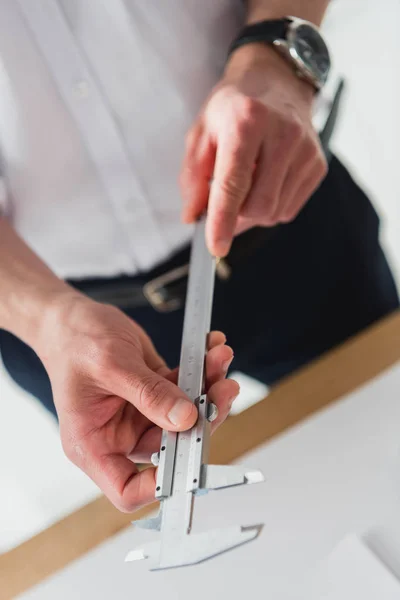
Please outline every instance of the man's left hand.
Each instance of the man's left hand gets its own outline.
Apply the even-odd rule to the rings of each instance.
[[[292,221],[321,182],[327,171],[327,163],[311,119],[314,91],[310,84],[300,80],[289,65],[273,49],[257,44],[237,50],[233,55],[222,79],[212,92],[188,135],[184,163],[181,176],[182,191],[185,202],[182,220],[191,223],[207,209],[208,214],[206,233],[209,250],[215,256],[225,256],[229,251],[234,235],[256,226],[271,226]]]

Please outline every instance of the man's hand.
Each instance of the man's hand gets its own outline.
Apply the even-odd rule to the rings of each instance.
[[[56,305],[45,317],[36,349],[48,372],[59,418],[62,443],[67,456],[94,480],[118,509],[129,512],[155,499],[155,468],[150,468],[139,472],[134,462],[148,462],[152,453],[159,450],[162,428],[174,431],[186,430],[196,422],[197,410],[177,385],[177,370],[171,371],[156,351],[150,339],[140,327],[116,308],[100,304],[74,294]],[[208,396],[218,407],[218,417],[213,424],[214,430],[226,417],[232,403],[239,391],[238,383],[224,378],[233,357],[232,349],[224,345],[226,337],[218,331],[210,334],[206,365]]]
[[[222,79],[211,94],[187,137],[187,146],[181,177],[182,192],[185,200],[183,218],[185,222],[193,222],[208,206],[207,239],[209,250],[216,256],[225,256],[228,252],[234,235],[257,225],[268,226],[292,221],[320,183],[327,171],[326,161],[311,120],[311,113],[314,91],[309,84],[298,79],[291,67],[272,49],[259,43],[240,48],[234,52]]]

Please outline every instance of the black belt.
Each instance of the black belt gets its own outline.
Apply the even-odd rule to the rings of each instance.
[[[181,308],[185,301],[189,261],[190,247],[187,246],[161,265],[159,265],[146,275],[128,276],[123,276],[110,279],[87,279],[80,281],[69,281],[72,285],[96,301],[114,305],[124,310],[149,306],[160,312],[170,312]],[[235,267],[249,257],[279,231],[279,225],[269,228],[256,227],[240,235],[234,240],[228,257],[217,262],[216,276],[222,280],[227,280]],[[321,143],[328,161],[331,157],[329,144],[337,118],[344,84],[342,79],[336,91],[326,123],[320,134]]]
[[[145,275],[123,276],[112,278],[101,278],[78,280],[69,280],[70,284],[94,300],[116,306],[124,310],[149,306],[160,312],[169,312],[182,308],[186,295],[187,279],[189,264],[190,246],[186,246],[167,261],[155,268]],[[217,261],[216,273],[218,278],[223,281],[229,279],[233,269],[245,261],[263,244],[277,233],[277,227],[267,228],[256,227],[240,235],[234,240],[228,257]]]

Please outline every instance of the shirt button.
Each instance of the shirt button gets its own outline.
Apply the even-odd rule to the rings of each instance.
[[[74,91],[75,93],[80,99],[84,99],[88,98],[90,89],[89,90],[89,85],[87,81],[85,80],[79,80],[74,86]]]

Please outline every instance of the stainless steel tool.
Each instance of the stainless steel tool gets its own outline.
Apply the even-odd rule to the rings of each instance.
[[[209,490],[264,481],[260,471],[247,471],[239,466],[206,465],[211,421],[217,417],[217,407],[207,400],[204,387],[205,381],[204,370],[207,339],[210,328],[215,271],[215,260],[208,252],[205,241],[205,219],[197,222],[192,244],[182,343],[178,385],[191,398],[198,408],[198,420],[191,430],[181,433],[163,432],[160,450],[151,460],[158,468],[156,487],[156,498],[160,500],[160,510],[156,517],[134,522],[137,526],[160,531],[161,539],[129,553],[125,561],[131,561],[150,558],[150,569],[155,570],[194,564],[207,559],[254,539],[260,531],[260,526],[244,527],[238,526],[195,534],[190,533],[192,519],[194,496],[205,493]]]

